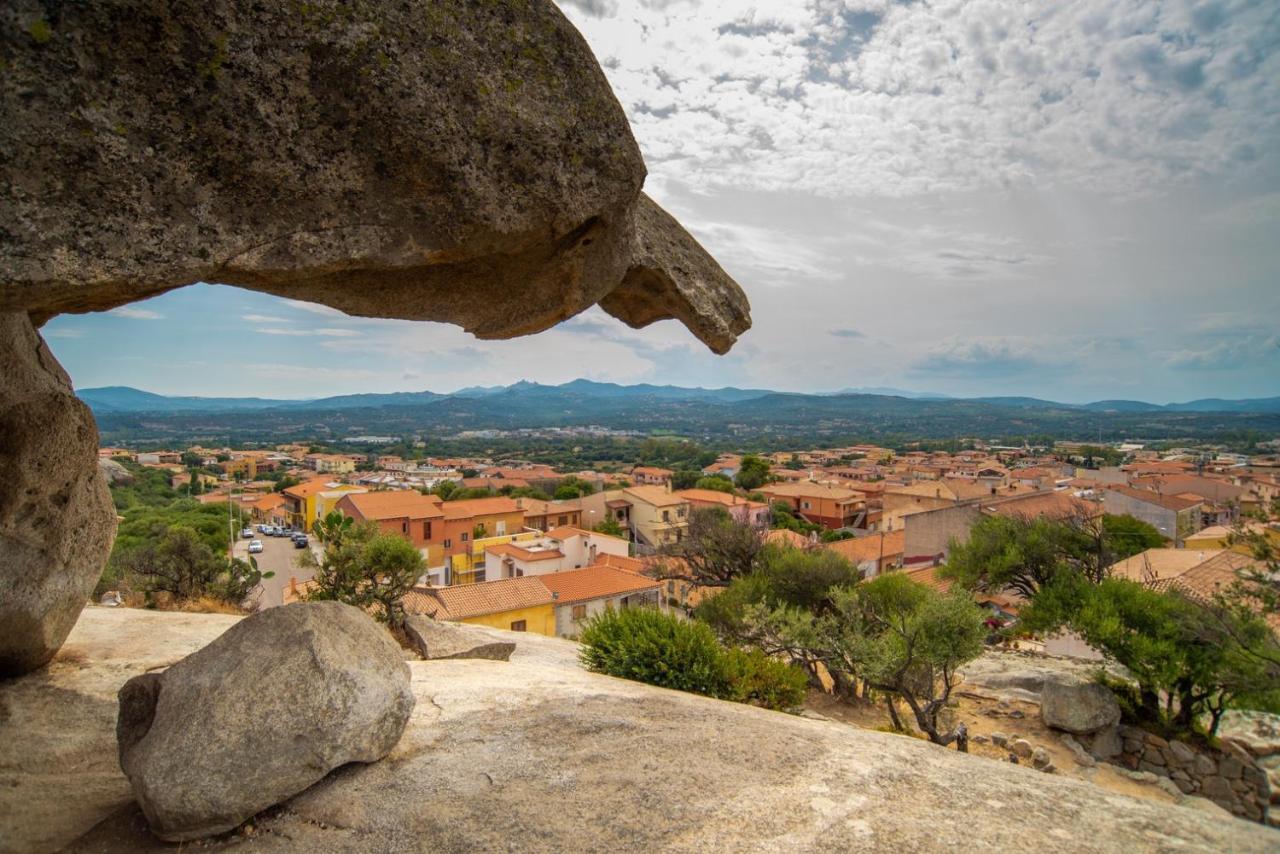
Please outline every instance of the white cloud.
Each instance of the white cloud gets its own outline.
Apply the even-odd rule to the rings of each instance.
[[[143,309],[130,306],[125,306],[112,309],[107,313],[115,316],[140,320],[154,320],[163,319],[163,315],[153,310]]]
[[[254,333],[279,336],[308,337],[351,338],[357,338],[363,335],[360,331],[340,328],[290,329],[270,327],[261,327],[253,329]]]
[[[54,328],[42,330],[42,335],[46,338],[69,339],[78,339],[83,338],[85,334],[83,329],[75,328]]]
[[[1250,159],[1275,161],[1276,152],[1243,141],[1275,138],[1280,122],[1280,61],[1270,46],[1276,27],[1269,2],[1150,3],[1145,0],[985,0],[906,3],[809,1],[765,9],[753,0],[706,3],[579,2],[566,10],[585,33],[627,111],[653,174],[702,188],[800,189],[823,195],[909,196],[921,193],[1032,185],[1085,187],[1113,193],[1145,192],[1208,174],[1229,174],[1250,168]]]
[[[289,323],[293,322],[291,319],[268,315],[249,313],[240,316],[242,320],[253,323],[265,323],[269,324],[278,323]]]
[[[280,302],[285,305],[294,309],[314,314],[336,317],[346,317],[345,313],[331,307],[324,305],[291,299],[281,299]]]
[[[378,371],[356,368],[342,368],[281,363],[252,363],[241,366],[254,380],[263,379],[293,381],[347,382],[380,379],[381,375]]]

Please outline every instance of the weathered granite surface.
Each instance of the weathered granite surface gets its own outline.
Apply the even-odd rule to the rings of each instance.
[[[198,281],[226,283],[333,306],[351,314],[454,322],[482,337],[500,338],[540,331],[604,299],[627,280],[627,296],[605,307],[634,325],[676,316],[719,353],[749,326],[746,300],[737,286],[683,229],[640,194],[646,169],[625,117],[589,47],[552,1],[399,3],[335,0],[265,3],[242,0],[109,0],[76,4],[15,0],[0,7],[0,285],[0,311],[29,311],[38,324],[58,313],[106,309]]]
[[[59,648],[100,576],[115,536],[116,513],[97,460],[98,432],[89,408],[74,395],[70,381],[24,313],[0,314],[0,678],[29,671],[47,662]]]
[[[1256,824],[1118,795],[1084,782],[933,747],[924,741],[716,701],[584,672],[570,642],[522,633],[510,662],[463,660],[409,662],[417,705],[399,746],[378,764],[340,769],[286,804],[259,816],[250,829],[212,842],[211,850],[245,844],[264,851],[513,850],[903,850],[1104,851],[1133,850],[1274,851],[1280,834]],[[0,739],[19,748],[0,759],[0,848],[16,851],[145,851],[167,847],[148,835],[122,775],[105,772],[88,790],[77,758],[114,755],[113,690],[133,673],[182,654],[225,629],[230,617],[87,608],[61,656],[46,670],[2,684],[0,702],[18,715],[0,715]],[[58,740],[74,732],[79,750]],[[485,630],[500,640],[509,633]]]

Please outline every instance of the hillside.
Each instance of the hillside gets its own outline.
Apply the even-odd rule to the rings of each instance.
[[[201,844],[204,851],[243,847],[280,852],[426,850],[786,850],[790,851],[986,849],[1003,851],[1167,849],[1254,852],[1274,850],[1276,832],[1253,823],[1109,792],[1087,782],[933,746],[920,740],[754,708],[588,673],[577,662],[575,644],[522,633],[511,661],[410,661],[416,708],[398,747],[381,763],[348,766],[254,821],[250,839],[237,833]],[[229,616],[86,608],[58,659],[45,671],[7,682],[2,699],[25,714],[0,717],[0,736],[9,747],[0,814],[12,818],[0,848],[25,851],[122,852],[170,850],[149,836],[116,760],[115,693],[129,676],[173,662],[209,642],[234,621]]]

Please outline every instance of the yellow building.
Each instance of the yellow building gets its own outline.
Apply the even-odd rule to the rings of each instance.
[[[337,502],[345,495],[368,492],[365,488],[340,483],[339,487],[318,493],[314,497],[316,519],[322,519],[336,509]]]
[[[524,631],[556,637],[555,600],[547,586],[537,577],[523,577],[444,588],[414,588],[403,599],[407,613],[424,615],[438,620],[451,621],[515,631]]]
[[[664,487],[652,486],[636,486],[622,490],[622,497],[631,504],[629,515],[631,527],[637,542],[656,548],[682,541],[687,530],[690,507],[688,500]]]
[[[1252,555],[1252,550],[1248,542],[1229,542],[1235,533],[1232,528],[1225,526],[1212,526],[1184,537],[1184,548],[1188,550],[1200,550],[1229,549],[1243,554]],[[1259,523],[1252,523],[1245,528],[1248,533],[1262,536],[1274,547],[1280,548],[1280,529]]]
[[[323,492],[363,492],[368,490],[362,487],[334,482],[328,478],[315,478],[282,490],[282,494],[286,500],[286,508],[290,525],[309,531],[313,528],[315,521],[320,517],[317,512],[317,496]]]
[[[484,580],[484,572],[486,568],[486,549],[493,546],[536,540],[542,536],[541,532],[530,530],[509,534],[471,539],[468,544],[470,548],[469,552],[454,554],[451,559],[451,576],[453,584],[469,584]]]

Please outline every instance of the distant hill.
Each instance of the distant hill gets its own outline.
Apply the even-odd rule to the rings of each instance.
[[[526,382],[440,394],[431,391],[354,394],[305,401],[252,398],[168,397],[126,387],[83,389],[79,394],[94,409],[103,443],[146,440],[155,443],[310,440],[360,435],[453,437],[464,431],[598,426],[612,429],[690,437],[715,448],[790,447],[808,444],[973,437],[1019,442],[1030,436],[1082,441],[1135,439],[1240,442],[1251,436],[1280,436],[1280,397],[1256,401],[1206,400],[1163,406],[1137,401],[1113,400],[1077,405],[1026,397],[938,398],[859,393],[809,394],[735,388],[706,389],[652,384],[626,385],[579,380],[557,386]]]
[[[1212,398],[1196,400],[1184,403],[1170,404],[1163,408],[1169,411],[1202,412],[1280,412],[1280,397],[1272,397],[1259,399],[1229,400]]]
[[[78,390],[77,395],[96,412],[178,412],[249,411],[289,405],[298,405],[300,401],[278,400],[251,397],[247,398],[211,398],[187,396],[165,396],[125,386],[113,386]]]

